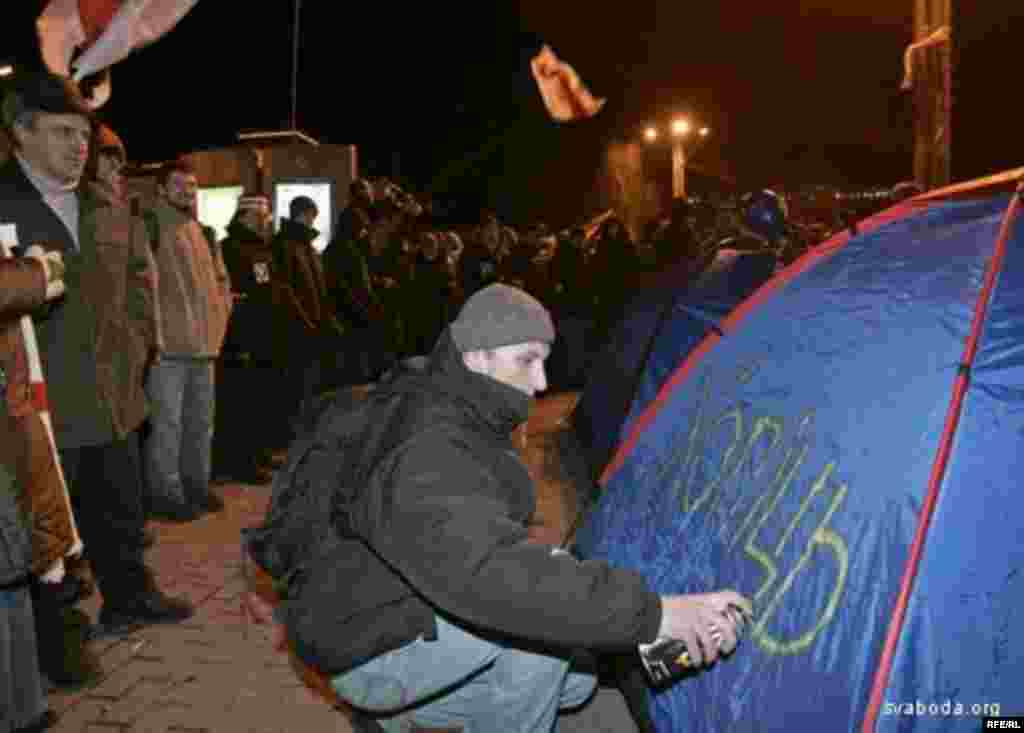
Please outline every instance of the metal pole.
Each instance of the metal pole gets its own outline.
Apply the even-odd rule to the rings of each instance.
[[[931,146],[931,131],[927,88],[924,66],[920,58],[915,58],[911,60],[915,67],[915,82],[912,90],[914,115],[914,180],[926,190],[932,187],[928,168]],[[914,42],[924,38],[929,31],[928,0],[914,0]]]
[[[672,174],[673,198],[685,198],[686,194],[686,183],[685,179],[686,173],[686,156],[683,139],[676,139],[673,144],[672,151]]]
[[[951,0],[915,0],[914,10],[915,40],[922,40],[943,27],[949,27],[951,40],[947,43],[934,47],[920,49],[914,57],[915,79],[913,91],[915,144],[914,149],[914,177],[926,190],[946,185],[950,182],[952,85],[952,45],[955,41]]]
[[[953,83],[954,45],[957,41],[953,13],[953,0],[943,0],[942,11],[945,23],[950,29],[950,41],[942,48],[943,70],[943,91],[942,98],[943,109],[942,113],[944,126],[942,143],[943,147],[942,155],[943,161],[942,175],[947,185],[952,182],[952,146],[953,124],[952,108],[953,104]]]
[[[297,120],[297,92],[299,49],[299,40],[300,36],[299,31],[301,0],[295,0],[295,6],[292,70],[292,86],[291,90],[292,104],[290,127],[293,131],[298,129]]]

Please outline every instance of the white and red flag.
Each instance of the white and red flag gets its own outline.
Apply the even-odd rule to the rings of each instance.
[[[197,4],[198,0],[49,0],[37,21],[37,31],[43,59],[51,72],[79,80],[105,71],[134,51],[152,43],[168,32]],[[89,101],[95,108],[104,104],[110,97],[110,82],[107,74]]]
[[[558,58],[549,46],[544,45],[540,52],[531,59],[531,69],[548,112],[553,119],[562,122],[589,118],[597,114],[606,102],[606,98],[595,98],[582,82],[574,69],[568,64]]]
[[[61,497],[70,519],[71,545],[66,554],[69,557],[82,555],[83,544],[75,522],[74,513],[71,503],[56,444],[47,396],[45,379],[33,321],[30,315],[24,315],[19,319],[23,347],[28,368],[32,399],[32,405],[45,430],[50,456],[56,468],[56,473],[59,480]],[[19,245],[17,229],[14,224],[0,224],[0,257],[8,258],[13,256],[12,251]],[[62,557],[42,576],[45,582],[59,582],[64,575],[65,569]]]

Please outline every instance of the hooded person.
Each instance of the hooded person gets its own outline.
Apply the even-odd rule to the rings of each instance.
[[[381,399],[394,400],[390,419],[361,456],[361,490],[337,521],[343,536],[290,590],[281,615],[300,660],[329,674],[336,693],[354,708],[377,716],[388,731],[410,724],[429,728],[460,726],[467,730],[551,731],[559,708],[582,705],[595,690],[596,678],[588,670],[571,671],[570,652],[575,649],[629,649],[662,636],[686,639],[696,652],[698,665],[715,659],[719,651],[708,636],[710,626],[722,630],[726,652],[735,646],[735,624],[728,610],[731,604],[749,613],[750,603],[732,591],[659,598],[636,572],[593,562],[582,563],[563,550],[531,540],[528,527],[536,509],[536,489],[513,444],[513,431],[527,419],[533,397],[547,387],[544,364],[556,335],[552,319],[541,303],[521,290],[497,283],[472,295],[440,338],[424,369],[400,375],[387,385]]]

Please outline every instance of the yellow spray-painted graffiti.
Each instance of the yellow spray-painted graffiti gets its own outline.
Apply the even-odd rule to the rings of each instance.
[[[742,549],[743,556],[756,564],[763,572],[763,580],[753,597],[758,609],[758,620],[751,635],[765,652],[775,655],[795,654],[806,651],[835,615],[845,587],[849,569],[849,554],[846,541],[829,524],[842,507],[849,487],[832,479],[837,464],[829,462],[821,469],[800,501],[798,509],[772,547],[765,528],[781,526],[783,501],[794,490],[795,478],[806,463],[813,434],[813,411],[799,417],[789,446],[784,446],[785,420],[777,416],[750,416],[748,405],[733,405],[713,420],[706,415],[711,393],[711,377],[704,379],[702,398],[685,438],[686,448],[660,468],[682,511],[715,513],[729,524],[729,550]],[[828,561],[827,554],[835,565],[835,580],[827,601],[809,628],[790,638],[776,638],[767,629],[794,584],[818,563]],[[716,473],[699,487],[699,464],[714,431],[723,432],[727,442]],[[816,515],[822,516],[810,532],[796,561],[788,570],[780,567],[800,525]],[[773,464],[776,468],[764,490],[750,503],[740,490],[730,505],[725,488],[747,478],[757,486]]]

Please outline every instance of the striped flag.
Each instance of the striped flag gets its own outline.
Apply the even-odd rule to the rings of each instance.
[[[582,82],[574,69],[566,63],[558,58],[549,46],[544,45],[540,52],[531,59],[531,69],[546,107],[551,117],[557,121],[564,122],[592,117],[598,113],[606,102],[606,98],[595,98]]]
[[[71,77],[77,81],[106,70],[136,50],[152,43],[167,33],[197,4],[199,0],[50,0],[37,21],[37,33],[44,62],[53,73]],[[110,81],[107,73],[89,100],[94,107],[102,106],[110,97]]]
[[[72,544],[67,553],[68,557],[82,554],[83,545],[76,525],[64,475],[57,450],[46,392],[46,385],[35,331],[31,316],[23,315],[20,322],[24,349],[28,364],[33,406],[45,429],[52,458],[55,463],[65,505],[71,521]],[[0,257],[11,257],[13,248],[18,246],[17,230],[15,224],[0,224]]]

